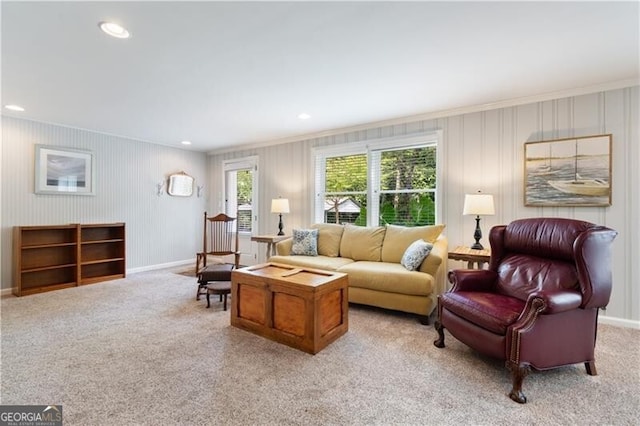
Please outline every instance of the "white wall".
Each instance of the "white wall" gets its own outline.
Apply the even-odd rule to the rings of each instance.
[[[311,150],[315,147],[442,130],[443,178],[441,182],[444,196],[441,222],[447,225],[446,232],[452,246],[473,243],[474,218],[461,215],[464,194],[479,189],[496,196],[496,216],[482,218],[485,235],[490,227],[523,217],[545,216],[577,218],[609,226],[620,232],[615,242],[613,263],[614,285],[612,299],[605,315],[635,322],[640,321],[640,249],[640,226],[637,219],[640,215],[639,178],[640,139],[638,122],[640,87],[626,88],[484,111],[369,128],[278,145],[239,150],[212,156],[107,135],[2,116],[1,185],[1,219],[2,289],[11,287],[11,228],[16,225],[40,225],[81,222],[86,223],[123,221],[127,223],[127,268],[140,268],[192,259],[200,247],[202,212],[207,208],[217,210],[222,206],[222,160],[258,154],[260,183],[259,232],[273,234],[277,229],[277,217],[269,212],[270,200],[278,196],[289,197],[292,213],[284,216],[285,230],[308,225],[313,219],[313,166]],[[523,202],[523,158],[524,142],[603,133],[613,133],[613,206],[603,208],[524,207]],[[97,178],[97,196],[34,195],[34,144],[63,146],[92,151],[96,155]],[[168,174],[182,170],[195,177],[198,185],[205,181],[209,198],[156,196],[156,183]],[[449,267],[461,267],[462,263],[451,261]]]
[[[376,127],[278,145],[241,150],[210,156],[212,206],[220,205],[222,189],[219,185],[222,160],[250,155],[259,155],[260,195],[262,202],[258,209],[260,233],[274,233],[278,218],[269,212],[269,201],[279,195],[290,199],[291,214],[285,216],[285,229],[290,234],[292,228],[309,225],[313,220],[313,166],[311,150],[315,147],[439,130],[444,133],[440,148],[443,152],[443,179],[440,183],[444,193],[442,222],[447,225],[446,231],[451,245],[471,244],[475,222],[471,216],[462,216],[464,194],[480,189],[495,196],[496,216],[482,218],[482,226],[486,236],[490,226],[507,223],[516,218],[543,216],[576,218],[612,227],[620,233],[614,243],[613,268],[614,284],[612,298],[605,316],[636,321],[640,320],[639,244],[640,230],[637,219],[640,215],[638,162],[640,158],[638,123],[640,87],[633,87],[491,110],[403,123],[391,126]],[[523,201],[524,142],[605,133],[613,133],[613,201],[611,207],[525,207]],[[449,268],[462,267],[462,263],[450,261]]]
[[[2,116],[2,161],[1,202],[2,289],[11,288],[12,227],[20,225],[38,225],[78,223],[126,222],[126,254],[127,270],[194,259],[196,251],[201,250],[202,216],[207,200],[194,195],[190,197],[172,197],[166,194],[157,197],[156,184],[172,173],[183,171],[195,178],[196,184],[203,184],[207,177],[207,162],[205,154],[157,145],[81,130]],[[34,144],[41,144],[87,150],[94,153],[96,170],[96,196],[48,195],[35,195],[34,190]]]

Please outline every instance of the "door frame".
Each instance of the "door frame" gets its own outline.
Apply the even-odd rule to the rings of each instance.
[[[245,157],[227,160],[223,160],[222,165],[223,199],[225,213],[234,217],[237,213],[237,195],[234,191],[232,195],[229,186],[233,182],[228,182],[228,172],[247,170],[252,170],[252,207],[251,232],[239,232],[239,249],[241,254],[239,262],[243,265],[252,265],[257,263],[258,255],[258,249],[257,244],[251,241],[251,237],[258,234],[258,222],[257,207],[259,204],[259,194],[257,189],[259,180],[258,173],[258,156],[249,156]]]

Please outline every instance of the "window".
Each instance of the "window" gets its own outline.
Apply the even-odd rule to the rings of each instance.
[[[328,157],[325,163],[325,179],[324,204],[323,208],[324,214],[323,222],[328,223],[353,223],[366,221],[367,191],[367,157],[364,153],[355,155]]]
[[[236,180],[237,184],[236,188],[237,192],[238,212],[237,211],[238,219],[239,232],[252,232],[252,217],[253,213],[252,198],[252,193],[253,191],[252,186],[253,174],[251,170],[241,170],[236,172]]]
[[[350,223],[362,226],[370,226],[392,224],[411,226],[427,225],[436,223],[437,177],[437,136],[410,138],[399,140],[388,140],[372,144],[360,144],[341,148],[318,149],[315,154],[316,172],[316,196],[315,221],[329,223]]]

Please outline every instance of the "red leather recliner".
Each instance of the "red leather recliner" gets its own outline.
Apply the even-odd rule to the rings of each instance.
[[[594,355],[598,310],[608,304],[612,288],[611,267],[611,244],[618,233],[614,230],[583,221],[557,218],[532,218],[513,221],[510,225],[493,227],[490,232],[491,257],[488,270],[453,270],[449,272],[450,291],[441,295],[438,301],[438,319],[434,325],[439,335],[434,345],[443,349],[445,328],[457,339],[479,352],[505,361],[512,376],[513,386],[509,395],[515,402],[526,403],[526,398],[522,391],[522,381],[532,368],[543,370],[584,362],[588,375],[596,375]]]

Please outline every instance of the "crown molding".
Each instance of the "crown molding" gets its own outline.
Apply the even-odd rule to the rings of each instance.
[[[640,84],[640,79],[636,78],[628,79],[588,86],[568,89],[489,103],[442,110],[366,123],[361,124],[283,138],[232,146],[208,151],[208,155],[214,155],[266,147],[347,133],[413,122],[454,116],[517,106],[527,104],[583,95],[636,86]]]

